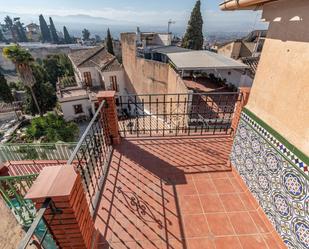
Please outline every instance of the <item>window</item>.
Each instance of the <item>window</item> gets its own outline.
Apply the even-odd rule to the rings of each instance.
[[[117,77],[115,76],[110,76],[110,83],[112,90],[116,91],[117,92],[118,92]]]
[[[79,114],[83,113],[83,109],[81,104],[77,104],[79,105],[74,105],[73,108],[74,108],[74,112],[75,114]]]
[[[85,84],[87,87],[91,87],[92,85],[92,80],[91,73],[89,72],[85,72],[83,73],[84,77]]]

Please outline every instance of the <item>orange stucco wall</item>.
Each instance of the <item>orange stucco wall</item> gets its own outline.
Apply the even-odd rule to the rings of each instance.
[[[132,93],[143,94],[156,94],[179,93],[186,93],[187,89],[184,84],[182,80],[178,75],[168,64],[136,57],[136,44],[135,46],[136,37],[135,33],[121,33],[122,51],[123,63],[128,83],[128,91]]]
[[[306,0],[283,0],[265,5],[263,9],[263,18],[270,23],[268,35],[265,43],[247,107],[260,118],[264,121],[307,155],[309,155],[309,34],[308,30],[309,24],[309,2]]]

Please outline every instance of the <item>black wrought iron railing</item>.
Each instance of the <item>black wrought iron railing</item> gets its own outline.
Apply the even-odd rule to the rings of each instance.
[[[46,198],[41,207],[38,211],[36,217],[27,232],[25,236],[18,246],[18,249],[35,248],[42,249],[57,249],[58,246],[51,233],[49,229],[49,224],[51,224],[54,219],[56,215],[60,215],[62,212],[61,210],[56,208],[53,202],[50,198]],[[45,219],[45,214],[48,214],[48,220]]]
[[[236,104],[242,100],[242,94],[238,92],[217,92],[215,93],[200,93],[178,94],[161,94],[133,95],[119,96],[117,101],[118,109],[120,135],[123,137],[132,136],[168,136],[191,135],[197,135],[223,133],[229,134],[232,130],[231,125],[235,110]]]
[[[93,214],[96,208],[106,177],[108,168],[112,154],[112,148],[110,136],[108,130],[108,126],[106,114],[106,103],[104,100],[98,108],[96,112],[68,161],[68,165],[75,165],[81,176],[84,188],[90,207],[90,212]]]

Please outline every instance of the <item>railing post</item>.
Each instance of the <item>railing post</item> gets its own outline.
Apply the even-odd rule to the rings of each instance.
[[[104,100],[106,101],[106,105],[105,107],[107,124],[109,135],[111,136],[113,144],[119,144],[121,139],[120,136],[119,132],[118,117],[116,104],[116,100],[115,95],[116,97],[116,92],[114,91],[100,91],[97,95],[98,100],[99,104]],[[105,120],[102,121],[105,122]]]
[[[246,87],[242,87],[241,89],[240,87],[240,96],[239,94],[240,99],[241,100],[237,101],[233,118],[231,126],[233,134],[233,137],[236,133],[236,132],[240,119],[241,114],[243,107],[247,104],[249,97],[251,88]]]
[[[83,187],[80,175],[75,172],[72,166],[56,166],[52,167],[45,167],[40,174],[28,192],[25,198],[33,200],[37,208],[40,208],[46,198],[51,198],[52,201],[57,209],[61,209],[61,214],[56,214],[52,220],[51,218],[52,214],[51,210],[45,212],[44,217],[53,237],[61,249],[70,248],[90,249],[94,245],[97,235],[92,217],[91,217],[85,193]]]

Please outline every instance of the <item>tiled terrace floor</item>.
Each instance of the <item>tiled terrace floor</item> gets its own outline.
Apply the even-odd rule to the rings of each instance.
[[[266,248],[270,249],[281,248],[271,233],[271,227],[261,218],[256,205],[247,194],[246,189],[237,181],[226,162],[229,154],[232,141],[229,137],[217,137],[213,136],[206,138],[182,138],[145,140],[125,140],[115,149],[108,177],[96,218],[96,227],[100,230],[99,248],[130,248],[159,249],[163,248],[176,249],[245,249]]]

